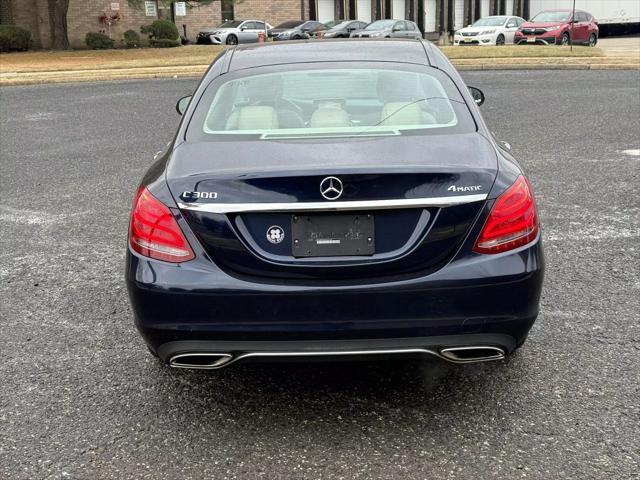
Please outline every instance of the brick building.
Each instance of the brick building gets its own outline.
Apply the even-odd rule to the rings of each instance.
[[[324,21],[345,18],[355,18],[365,21],[387,18],[409,19],[416,22],[427,38],[434,39],[444,33],[450,33],[482,16],[493,14],[514,14],[527,17],[529,13],[529,0],[245,0],[236,3],[231,0],[219,0],[210,5],[181,9],[181,2],[174,2],[174,8],[156,0],[144,0],[141,9],[130,8],[127,0],[70,0],[67,20],[69,41],[73,48],[83,48],[86,33],[93,31],[110,31],[111,37],[118,41],[125,30],[136,30],[158,18],[167,18],[174,21],[182,34],[186,28],[186,37],[193,40],[199,30],[218,25],[224,19],[263,19],[274,26],[286,20],[309,19]],[[48,0],[0,0],[0,23],[18,25],[31,31],[35,48],[49,48],[51,39],[48,11]],[[98,20],[105,13],[111,15],[118,13],[121,19],[109,27]]]

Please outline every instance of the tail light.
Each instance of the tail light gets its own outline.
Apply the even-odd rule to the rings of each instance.
[[[129,233],[129,244],[134,251],[144,256],[159,260],[176,263],[192,260],[195,256],[189,244],[169,208],[153,196],[146,187],[141,186],[136,193],[131,214]]]
[[[539,222],[534,198],[529,183],[523,176],[519,176],[514,184],[501,195],[495,202],[473,249],[476,253],[493,254],[504,252],[525,245],[535,239],[539,230]]]

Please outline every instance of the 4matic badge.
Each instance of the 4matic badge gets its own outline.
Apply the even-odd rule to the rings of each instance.
[[[478,191],[482,190],[482,186],[481,185],[469,186],[459,186],[451,185],[447,190],[447,191],[456,192]]]

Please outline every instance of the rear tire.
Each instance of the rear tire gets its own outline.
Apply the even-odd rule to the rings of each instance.
[[[496,46],[500,46],[505,45],[505,39],[504,35],[501,34],[497,36],[496,42]]]
[[[570,37],[569,33],[564,33],[561,38],[560,43],[561,46],[568,46],[570,43]]]
[[[237,45],[238,43],[238,39],[236,35],[232,34],[230,34],[227,38],[225,43],[228,45]]]
[[[595,33],[592,33],[589,38],[589,43],[587,44],[591,47],[595,47],[597,43],[597,37]]]

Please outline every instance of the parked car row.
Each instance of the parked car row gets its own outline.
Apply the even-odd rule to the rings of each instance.
[[[454,35],[454,45],[502,45],[507,44],[568,45],[572,43],[593,46],[597,45],[599,29],[595,18],[587,12],[575,10],[575,18],[571,10],[547,10],[539,13],[528,22],[522,18],[514,16],[490,16],[479,19],[474,24],[456,31]]]
[[[595,46],[598,40],[598,25],[592,14],[577,9],[574,16],[571,10],[547,10],[539,13],[529,21],[517,16],[490,16],[481,18],[473,24],[454,32],[454,45],[501,45],[510,44],[567,45],[571,43]],[[241,20],[227,21],[218,27],[199,32],[197,38],[197,44],[221,44],[234,45],[240,43],[258,42],[260,33],[265,33],[275,41],[317,38],[405,38],[422,39],[422,33],[414,22],[406,20],[385,19],[375,21],[369,24],[359,20],[337,20],[327,23],[297,20],[284,22],[275,27],[261,20]]]
[[[259,42],[259,33],[264,32],[274,41],[291,40],[298,40],[312,38],[368,38],[411,38],[422,39],[422,34],[415,23],[407,20],[390,20],[386,19],[369,23],[358,20],[338,20],[327,23],[323,23],[315,21],[303,21],[297,20],[285,22],[275,27],[261,20],[238,20],[226,22],[217,27],[198,32],[197,44],[235,45],[241,43]]]

